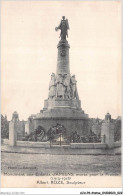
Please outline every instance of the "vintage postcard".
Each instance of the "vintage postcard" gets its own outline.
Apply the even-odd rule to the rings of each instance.
[[[1,115],[1,187],[4,188],[108,188],[122,188],[122,171],[121,160],[122,156],[121,147],[122,140],[121,135],[121,31],[121,1],[30,1],[16,1],[2,0],[1,5],[1,101],[2,102]]]

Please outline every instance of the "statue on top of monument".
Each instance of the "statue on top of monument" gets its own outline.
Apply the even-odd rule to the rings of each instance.
[[[62,19],[59,26],[55,28],[56,32],[59,28],[61,31],[60,35],[61,39],[62,40],[66,40],[66,35],[68,38],[68,32],[66,31],[70,28],[69,27],[68,19],[65,19],[65,16],[62,16]]]

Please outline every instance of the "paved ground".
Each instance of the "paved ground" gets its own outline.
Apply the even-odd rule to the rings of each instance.
[[[37,172],[40,176],[40,174],[57,173],[93,173],[114,174],[121,174],[121,155],[95,155],[97,156],[89,155],[60,155],[40,154],[30,154],[14,153],[10,153],[2,152],[1,156],[2,160],[2,173],[15,174],[23,174],[21,173],[30,174],[34,174],[34,176]]]

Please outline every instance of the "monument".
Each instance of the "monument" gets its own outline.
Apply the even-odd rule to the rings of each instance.
[[[66,38],[68,37],[69,24],[67,19],[63,16],[59,26],[55,28],[56,31],[61,30],[60,36],[60,40],[57,46],[58,49],[57,64],[56,74],[54,73],[51,74],[51,79],[49,85],[49,93],[48,97],[49,98],[44,101],[44,108],[34,118],[34,129],[37,129],[40,125],[47,133],[50,128],[59,124],[64,126],[66,130],[66,134],[68,137],[72,134],[71,133],[76,131],[79,135],[87,135],[88,133],[88,115],[84,113],[84,112],[81,107],[81,101],[80,101],[77,89],[77,81],[75,75],[71,76],[70,72],[69,53],[70,46]]]

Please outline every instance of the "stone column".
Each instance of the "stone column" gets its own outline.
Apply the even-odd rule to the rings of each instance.
[[[19,127],[19,121],[17,112],[14,112],[13,115],[12,119],[9,124],[9,145],[11,146],[15,146],[16,145],[17,137],[17,131]]]
[[[66,74],[70,75],[69,60],[69,49],[70,47],[67,40],[63,40],[59,41],[59,43],[57,47],[58,49],[57,65],[57,69],[56,73],[57,75],[60,74]]]
[[[105,121],[102,123],[101,134],[102,137],[105,136],[105,143],[107,144],[108,148],[113,148],[114,146],[114,133],[115,125],[111,122],[111,118],[109,119],[110,118],[105,118]]]

